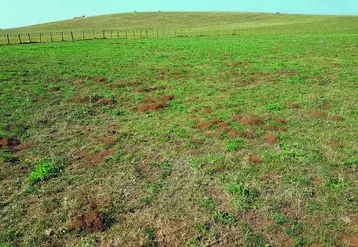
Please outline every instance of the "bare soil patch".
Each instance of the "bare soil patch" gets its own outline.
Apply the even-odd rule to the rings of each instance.
[[[236,138],[240,136],[241,132],[237,130],[231,130],[227,132],[227,136],[231,138]]]
[[[248,159],[248,162],[252,164],[259,164],[263,163],[263,160],[260,155],[256,154],[251,154]]]
[[[175,97],[171,95],[162,94],[160,97],[154,100],[155,99],[153,98],[149,98],[145,99],[145,102],[152,102],[153,99],[154,101],[153,103],[152,103],[140,105],[137,107],[132,109],[139,112],[141,112],[156,111],[166,107],[169,106],[168,103],[168,101],[173,100]]]
[[[74,231],[78,231],[95,232],[100,232],[104,230],[105,226],[105,220],[103,214],[97,210],[93,210],[88,212],[87,212],[80,215],[76,217],[69,222],[69,229]]]
[[[246,116],[245,116],[241,118],[241,124],[246,125],[259,125],[263,123],[263,120],[259,117],[257,115],[251,114]]]
[[[115,154],[115,150],[114,148],[110,148],[98,152],[92,155],[89,151],[85,149],[81,151],[78,157],[79,160],[83,160],[84,161],[90,165],[98,165],[104,161],[106,159],[114,155]]]
[[[345,120],[344,117],[336,115],[332,115],[334,116],[330,116],[326,119],[333,121],[344,121]]]
[[[20,145],[21,142],[19,140],[12,138],[0,137],[0,149],[4,149],[8,148],[12,150],[16,147]]]
[[[264,138],[268,143],[273,144],[277,143],[278,139],[279,139],[277,135],[273,134],[268,134],[270,135],[265,135]]]
[[[309,115],[316,118],[327,118],[328,114],[327,113],[315,110],[311,110],[313,111],[308,112]]]

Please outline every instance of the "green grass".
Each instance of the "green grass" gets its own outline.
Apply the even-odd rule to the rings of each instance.
[[[41,182],[50,179],[51,177],[55,177],[58,176],[61,171],[61,167],[55,163],[50,159],[45,159],[38,161],[38,164],[35,169],[30,175],[28,179],[28,180],[31,186],[39,182]]]
[[[263,34],[152,39],[105,40],[65,43],[49,43],[0,47],[0,138],[15,138],[27,147],[17,151],[16,147],[0,148],[0,244],[18,246],[101,246],[199,246],[219,245],[238,246],[348,246],[350,239],[357,236],[357,157],[357,142],[358,116],[356,95],[358,90],[357,33],[349,31],[320,33],[318,24],[316,32],[293,34],[288,29],[286,34],[274,35]],[[70,226],[74,219],[83,219],[85,214],[87,218],[81,222],[88,231],[74,231]],[[101,231],[91,230],[104,219],[112,219]],[[262,162],[254,162],[252,155],[260,157]]]
[[[11,44],[19,43],[19,33],[22,42],[50,42],[52,32],[52,41],[62,41],[62,33],[64,41],[72,41],[71,30],[75,40],[90,39],[113,38],[143,38],[197,36],[208,35],[212,36],[254,34],[273,34],[296,33],[339,32],[350,30],[352,31],[357,30],[358,16],[301,15],[290,15],[284,14],[262,13],[222,12],[140,12],[136,13],[126,13],[97,16],[47,23],[17,28],[0,30],[0,44],[8,44],[6,34],[9,34],[9,39]],[[287,78],[287,83],[296,83],[303,78]]]

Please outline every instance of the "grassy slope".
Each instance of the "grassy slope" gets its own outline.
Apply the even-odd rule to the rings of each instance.
[[[0,243],[12,243],[16,246],[40,246],[45,243],[57,246],[157,246],[205,246],[209,245],[248,246],[307,246],[313,244],[328,246],[344,246],[357,239],[358,230],[357,193],[357,167],[358,161],[357,142],[358,116],[357,107],[357,34],[352,32],[339,33],[280,35],[251,35],[220,37],[197,37],[177,39],[108,40],[1,47],[0,110],[0,136],[15,138],[31,146],[17,153],[2,149],[0,171]],[[84,213],[96,211],[104,214],[106,226],[104,232],[71,231],[71,226],[80,227],[71,220]],[[138,112],[136,107],[148,104],[164,94],[176,96],[167,107],[144,113]],[[61,165],[61,171],[45,171],[45,182],[38,182],[40,171],[32,173],[36,168],[49,162],[46,157],[51,159],[53,165]],[[239,135],[234,138],[229,138],[226,124]],[[335,121],[324,115],[343,117],[343,121]],[[248,118],[261,120],[251,125],[247,125]],[[276,137],[276,142],[269,143],[267,139]],[[325,46],[320,44],[319,40],[326,40]],[[221,121],[213,124],[214,118]]]
[[[261,13],[242,13],[230,12],[226,13],[218,12],[202,12],[198,13],[192,12],[163,12],[159,13],[137,13],[115,14],[91,17],[48,23],[25,27],[5,30],[0,30],[0,34],[8,33],[12,34],[23,33],[70,31],[93,30],[153,29],[188,29],[215,30],[249,29],[266,28],[271,27],[272,31],[276,31],[284,29],[291,29],[297,31],[297,29],[317,30],[332,30],[344,28],[356,28],[358,23],[358,17],[354,16],[334,16],[300,15],[280,15]]]

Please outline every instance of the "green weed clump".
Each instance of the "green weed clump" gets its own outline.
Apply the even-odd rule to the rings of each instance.
[[[50,159],[46,158],[39,161],[37,166],[34,172],[31,173],[28,179],[29,185],[33,185],[39,182],[45,181],[53,177],[56,177],[61,171],[61,166],[60,166],[55,163]]]
[[[235,139],[237,140],[230,141],[227,145],[227,151],[234,151],[239,150],[239,149],[244,147],[245,145],[244,141],[241,139]]]

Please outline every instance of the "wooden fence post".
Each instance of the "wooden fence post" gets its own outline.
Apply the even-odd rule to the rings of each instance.
[[[157,37],[159,37],[159,32],[158,34],[159,31],[157,29]]]
[[[52,32],[50,32],[50,41],[53,42]]]
[[[136,33],[134,29],[133,32],[133,37],[136,38]]]
[[[61,33],[61,37],[62,37],[61,41],[64,41],[64,35],[62,31]]]
[[[93,40],[97,39],[96,38],[95,31],[93,31]]]
[[[83,30],[82,32],[82,37],[84,41],[85,39],[85,35]]]
[[[7,39],[9,46],[11,43],[10,42],[9,35],[10,34],[6,34]]]
[[[105,31],[104,30],[102,31],[103,35],[103,39],[107,38],[105,36]]]
[[[146,37],[148,40],[149,35],[148,37],[148,30],[146,30]]]
[[[28,33],[28,37],[30,44],[31,42],[31,40],[30,33]]]
[[[119,39],[120,38],[119,34],[119,30],[117,30],[117,38]]]
[[[74,40],[73,32],[71,30],[71,36],[73,42]]]
[[[128,38],[128,34],[126,29],[125,34],[127,40]]]
[[[39,36],[39,41],[41,44],[42,40],[42,33],[40,31]]]
[[[19,35],[18,33],[19,43],[22,44],[21,37],[20,33]]]
[[[113,31],[111,29],[110,33],[110,37],[112,40],[113,36]]]

